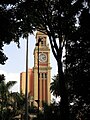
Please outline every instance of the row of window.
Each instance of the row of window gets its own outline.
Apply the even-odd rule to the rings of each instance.
[[[46,45],[46,41],[41,41],[41,46],[45,46]]]
[[[47,78],[47,73],[39,73],[39,78]]]

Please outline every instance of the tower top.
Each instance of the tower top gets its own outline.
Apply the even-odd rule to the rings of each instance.
[[[44,32],[37,31],[36,36],[36,40],[38,37],[38,36],[42,38],[43,36],[46,37],[47,37],[47,34],[43,33]]]
[[[46,34],[39,31],[36,33],[36,43],[38,43],[39,38],[41,38],[40,47],[44,47],[47,46],[48,47],[47,39],[47,35]]]

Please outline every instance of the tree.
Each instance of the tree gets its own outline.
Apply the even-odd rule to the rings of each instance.
[[[2,119],[4,118],[5,119],[6,117],[6,120],[8,115],[8,118],[9,118],[8,114],[9,115],[11,111],[12,114],[11,107],[12,105],[10,103],[10,99],[9,98],[10,94],[9,89],[17,82],[13,81],[10,81],[6,83],[5,84],[5,79],[4,75],[0,75],[0,81],[1,79],[0,86],[0,119],[4,120]],[[12,115],[11,116],[12,118]]]
[[[14,12],[16,4],[20,1],[16,0],[12,1],[13,0],[1,0],[0,3],[0,64],[3,64],[1,65],[5,64],[6,60],[8,59],[4,53],[3,52],[3,48],[4,44],[10,44],[11,41],[13,41],[19,45],[19,37],[22,37],[19,35],[19,31],[17,35],[17,28],[16,26]]]
[[[90,23],[89,25],[90,17],[89,8],[84,8],[80,14],[81,14],[80,17],[78,32],[74,33],[72,39],[67,42],[67,53],[66,55],[67,59],[65,64],[67,65],[65,71],[67,79],[68,88],[69,94],[69,102],[73,104],[70,109],[71,112],[73,117],[72,119],[75,119],[77,116],[77,119],[82,119],[89,120],[89,112],[90,104],[89,106],[90,89],[89,90],[90,82],[90,42],[89,38],[90,30]]]
[[[20,115],[21,118],[21,120],[25,112],[25,107],[24,109],[25,105],[25,95],[22,94],[17,92],[14,92],[10,94],[10,97],[12,108],[14,112],[13,119],[18,118]]]
[[[24,27],[28,32],[30,31],[29,27],[33,29],[38,30],[47,34],[49,37],[50,42],[53,54],[57,62],[58,67],[59,83],[60,89],[59,87],[61,99],[60,105],[61,111],[61,118],[62,120],[69,119],[68,116],[69,115],[68,108],[68,97],[66,88],[65,84],[65,80],[63,71],[63,67],[62,58],[63,48],[65,44],[65,42],[69,40],[69,39],[72,40],[72,34],[73,34],[78,30],[76,26],[75,25],[77,21],[76,18],[76,14],[79,19],[79,12],[83,10],[80,10],[86,7],[85,4],[86,3],[89,8],[89,2],[84,0],[83,1],[79,0],[75,1],[59,0],[29,0],[31,1],[27,0],[23,2],[18,6],[16,17],[24,25],[20,27],[22,31]]]
[[[5,76],[3,74],[1,75],[0,76],[0,83],[5,80]]]
[[[5,120],[15,119],[16,117],[20,115],[22,116],[24,114],[25,110],[24,111],[25,101],[25,96],[22,94],[17,93],[19,92],[13,92],[11,91],[10,93],[10,88],[13,87],[14,84],[16,84],[16,81],[10,81],[6,83],[5,81],[5,77],[4,75],[0,75],[0,82],[1,80],[0,85],[0,119]]]
[[[64,77],[62,69],[62,61],[61,63],[62,56],[63,46],[62,44],[66,41],[62,40],[64,35],[67,35],[64,37],[67,37],[68,33],[66,32],[71,32],[72,34],[72,29],[68,26],[73,26],[73,24],[72,20],[76,20],[75,19],[71,14],[73,13],[70,13],[71,9],[71,3],[70,3],[66,1],[57,1],[53,0],[48,1],[44,0],[39,0],[35,1],[31,0],[32,1],[27,0],[27,1],[21,4],[20,5],[18,9],[17,15],[17,19],[18,19],[24,22],[24,25],[27,31],[29,31],[27,26],[29,25],[30,26],[35,29],[45,33],[49,36],[49,38],[52,49],[53,54],[57,62],[58,67],[59,81],[60,89],[61,102],[60,106],[61,110],[61,116],[62,120],[64,119],[68,119],[68,101],[65,85]],[[59,46],[56,41],[58,38]],[[65,31],[66,29],[70,29],[69,30]],[[22,25],[21,28],[22,30]],[[67,118],[62,118],[65,117]],[[67,115],[65,115],[66,113]],[[43,7],[40,7],[41,6]],[[30,24],[31,23],[33,24]]]
[[[59,82],[58,75],[55,76],[51,79],[53,80],[50,85],[50,90],[53,95],[57,97],[60,96],[59,86]]]
[[[77,20],[76,19],[76,14],[79,19],[80,14],[78,13],[82,12],[82,9],[86,7],[89,7],[89,1],[81,0],[74,1],[60,0],[27,0],[23,1],[23,0],[16,4],[15,9],[13,21],[14,25],[13,28],[16,28],[13,30],[14,36],[15,34],[14,39],[15,37],[17,38],[24,34],[29,32],[32,33],[34,29],[35,30],[38,30],[47,34],[49,37],[50,42],[53,54],[57,62],[58,68],[59,81],[61,101],[60,104],[61,118],[62,120],[69,119],[68,116],[69,115],[68,108],[68,97],[66,88],[65,84],[65,80],[63,70],[63,65],[62,58],[63,48],[65,44],[66,41],[66,44],[68,40],[72,40],[73,35],[72,34],[76,33],[77,29],[78,30],[75,24]]]
[[[49,105],[47,103],[43,103],[43,111],[40,111],[39,116],[38,115],[37,120],[51,120],[49,119],[55,120],[59,120],[60,118],[60,112],[59,108],[60,110],[59,106],[58,106],[54,103],[53,103]]]

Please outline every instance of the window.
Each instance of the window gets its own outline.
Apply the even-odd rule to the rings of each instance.
[[[45,73],[45,78],[47,78],[47,73]]]
[[[41,42],[41,46],[45,45],[44,44],[42,40]]]
[[[42,72],[42,78],[44,78],[44,74]]]

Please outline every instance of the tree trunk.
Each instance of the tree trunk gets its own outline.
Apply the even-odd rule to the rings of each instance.
[[[60,101],[60,120],[69,120],[69,104],[68,104],[68,94],[67,94],[67,90],[65,85],[65,77],[64,77],[63,68],[62,68],[62,63],[60,58],[59,57],[57,62],[58,62],[58,75],[59,75],[60,97],[61,97],[61,101]],[[59,56],[60,57],[60,56]]]

